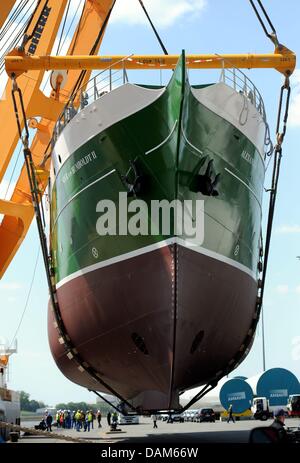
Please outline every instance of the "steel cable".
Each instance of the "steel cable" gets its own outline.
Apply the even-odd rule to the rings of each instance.
[[[15,21],[16,21],[22,10],[24,10],[24,9],[29,1],[30,0],[21,0],[21,1],[17,7],[13,11],[11,15],[7,20],[0,31],[0,40],[2,40],[6,34],[10,29],[13,25]]]
[[[19,323],[12,339],[11,344],[10,342],[10,347],[12,346],[15,339],[21,327],[28,305],[30,298],[34,282],[37,268],[39,258],[40,254],[40,245],[38,248],[38,252],[36,258],[34,269],[31,280],[29,290],[27,294],[27,298],[26,299],[25,304]]]

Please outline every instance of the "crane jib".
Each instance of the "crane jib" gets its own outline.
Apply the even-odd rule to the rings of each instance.
[[[37,24],[36,28],[33,33],[33,37],[30,45],[28,50],[29,54],[34,55],[37,47],[38,45],[43,32],[48,19],[49,15],[51,11],[51,7],[49,7],[45,6]]]

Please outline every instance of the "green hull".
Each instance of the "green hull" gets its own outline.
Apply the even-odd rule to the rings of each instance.
[[[255,276],[257,271],[261,217],[261,202],[264,174],[264,166],[260,155],[252,143],[231,124],[199,103],[192,93],[182,65],[178,66],[170,83],[163,95],[153,104],[114,125],[86,142],[69,157],[58,173],[52,193],[51,208],[51,236],[57,283],[84,268],[162,241],[175,235],[141,236],[134,237],[126,236],[99,236],[96,230],[97,215],[96,204],[103,199],[112,199],[118,205],[118,193],[128,191],[122,179],[130,167],[130,161],[136,160],[145,179],[139,197],[148,203],[152,200],[204,199],[205,227],[203,248],[242,266]],[[211,159],[214,174],[220,173],[217,197],[203,195],[197,190],[197,176],[204,174]],[[75,165],[91,153],[97,157],[72,175]],[[251,157],[251,164],[240,155],[246,151]],[[100,252],[95,258],[94,248]]]

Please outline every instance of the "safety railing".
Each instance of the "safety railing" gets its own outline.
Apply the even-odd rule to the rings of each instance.
[[[220,77],[220,81],[232,87],[236,91],[248,98],[249,101],[254,105],[257,110],[261,115],[264,121],[266,122],[266,115],[265,108],[262,96],[257,88],[253,83],[240,69],[233,67],[231,69],[225,68],[224,63],[223,59],[223,66]]]
[[[80,89],[70,97],[66,105],[55,126],[51,143],[52,147],[56,144],[57,139],[64,128],[73,118],[77,114],[87,106],[100,98],[107,93],[111,92],[113,89],[128,82],[128,75],[126,69],[126,62],[133,55],[129,55],[103,70],[89,80],[85,87]],[[220,81],[232,87],[236,91],[245,96],[256,108],[261,115],[266,123],[266,114],[263,99],[258,89],[248,77],[239,69],[231,65],[231,68],[225,68],[225,60],[222,59],[223,65],[220,77]],[[113,69],[118,63],[123,63],[122,69]]]
[[[129,55],[103,70],[89,80],[85,87],[80,89],[70,97],[55,125],[51,142],[52,146],[53,147],[63,129],[73,118],[77,114],[81,111],[88,105],[94,102],[121,85],[128,83],[128,75],[126,69],[126,61],[133,55]],[[120,63],[124,63],[122,69],[114,69],[114,66]]]

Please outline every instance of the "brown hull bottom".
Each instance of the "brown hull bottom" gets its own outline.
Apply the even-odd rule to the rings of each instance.
[[[257,285],[248,274],[232,266],[175,244],[104,267],[71,280],[57,290],[61,313],[69,336],[83,359],[99,372],[104,381],[126,399],[134,399],[133,403],[145,410],[178,408],[178,392],[207,382],[226,366],[239,350],[250,327],[255,308]],[[72,381],[90,389],[106,392],[105,388],[98,384],[84,372],[80,372],[74,362],[67,357],[63,347],[58,341],[58,335],[53,323],[53,314],[49,309],[49,337],[52,353],[59,368]]]

